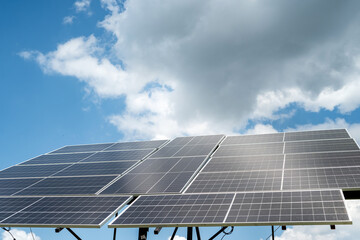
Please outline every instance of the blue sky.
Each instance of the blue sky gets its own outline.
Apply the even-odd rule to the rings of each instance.
[[[286,1],[232,1],[228,0],[192,1],[129,0],[125,2],[114,0],[73,0],[53,1],[39,0],[35,2],[14,0],[0,2],[0,75],[1,87],[0,104],[1,116],[0,121],[1,169],[65,145],[91,143],[168,138],[179,136],[220,133],[231,134],[261,133],[281,131],[338,128],[347,128],[355,139],[360,140],[360,49],[360,14],[358,1],[296,1],[290,4]],[[358,234],[356,224],[332,232],[326,227],[299,227],[280,235],[279,239],[307,238],[302,235],[306,231],[315,239],[353,239],[349,233]],[[268,235],[270,227],[236,228],[234,234],[224,239],[248,238],[261,239]],[[85,239],[100,239],[104,235],[111,237],[112,231],[105,228],[101,230],[76,230]],[[42,239],[63,239],[67,233],[54,234],[53,229],[34,229],[35,234]],[[134,229],[119,231],[128,239],[137,237]],[[168,239],[170,229],[151,239]],[[351,207],[354,217],[360,207],[354,203]],[[203,229],[204,234],[209,235],[217,229]]]

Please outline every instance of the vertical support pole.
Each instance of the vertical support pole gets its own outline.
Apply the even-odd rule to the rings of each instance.
[[[116,239],[117,228],[114,228],[113,240],[117,240]],[[118,215],[118,213],[116,213],[115,216],[116,218]]]
[[[193,232],[193,228],[192,227],[188,227],[187,230],[187,240],[192,240]]]
[[[198,240],[201,240],[200,231],[199,232],[199,227],[195,227],[196,231],[197,237]]]
[[[178,229],[178,227],[175,227],[174,231],[170,239],[170,240],[174,240],[174,238]]]
[[[138,240],[146,240],[147,238],[147,236],[148,228],[139,228],[139,233]]]
[[[274,227],[275,226],[271,226],[272,228],[272,240],[275,240]]]

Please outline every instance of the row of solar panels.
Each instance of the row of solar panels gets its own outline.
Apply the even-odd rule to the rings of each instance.
[[[142,196],[137,199],[118,217],[108,226],[113,228],[122,227],[142,227],[161,226],[165,227],[176,226],[219,226],[228,225],[232,226],[245,225],[292,224],[351,224],[341,190],[315,190],[311,191],[294,191],[272,192],[205,194],[187,194]],[[96,197],[18,197],[0,198],[0,226],[25,227],[100,227],[121,208],[130,201],[132,197]]]
[[[115,206],[102,214],[96,211],[80,211],[78,206],[73,206],[70,195],[94,195],[87,200],[83,197],[78,197],[86,201],[93,201],[94,205],[101,197],[95,195],[122,195],[194,193],[190,194],[159,196],[165,198],[202,197],[206,196],[210,199],[227,196],[233,196],[233,201],[243,194],[250,198],[247,194],[239,192],[257,191],[257,194],[266,194],[262,191],[297,190],[303,191],[282,191],[302,195],[305,189],[360,189],[360,152],[358,147],[345,130],[332,130],[328,131],[317,131],[226,137],[219,135],[175,138],[172,142],[156,141],[68,146],[25,162],[0,172],[0,195],[8,196],[0,199],[5,202],[24,201],[24,208],[14,212],[0,208],[0,226],[70,226],[85,226],[100,225],[100,220],[109,215],[111,209],[115,211]],[[310,204],[300,201],[290,200],[290,206],[280,198],[282,205],[259,212],[250,211],[247,219],[239,218],[246,212],[237,204],[203,204],[201,212],[194,211],[199,205],[190,206],[170,205],[175,217],[168,216],[169,206],[161,203],[158,207],[165,210],[153,224],[172,225],[218,225],[221,221],[213,219],[214,209],[218,208],[216,215],[223,216],[222,222],[232,225],[265,224],[288,221],[294,224],[342,222],[349,223],[343,201],[333,198]],[[112,226],[129,226],[152,225],[147,222],[139,222],[141,218],[133,219],[125,214],[133,211],[138,214],[140,210],[133,209],[138,207],[149,214],[148,220],[155,219],[153,215],[158,213],[158,208],[151,206],[145,209],[141,199],[152,198],[156,196],[140,196]],[[61,205],[64,210],[58,209],[42,211],[40,206],[35,212],[31,206],[39,204],[53,204],[63,198],[65,205]],[[69,219],[62,224],[52,219],[44,222],[53,213],[59,213],[59,218]],[[78,214],[66,212],[70,208],[78,210]],[[329,191],[321,190],[319,194],[329,195]],[[291,214],[283,211],[290,208]],[[78,216],[78,221],[69,222]],[[280,216],[275,220],[269,216]],[[57,198],[50,195],[64,195]],[[244,207],[260,206],[251,204]],[[222,215],[227,208],[226,217]],[[212,159],[208,160],[213,151]],[[266,201],[260,204],[266,206]],[[330,216],[335,214],[336,218]]]

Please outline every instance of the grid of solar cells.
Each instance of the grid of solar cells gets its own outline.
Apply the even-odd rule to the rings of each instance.
[[[353,139],[333,139],[329,140],[316,140],[312,141],[290,142],[286,142],[285,145],[285,152],[286,154],[291,153],[296,153],[317,152],[323,152],[340,151],[344,151],[359,150],[358,146],[357,145]]]
[[[208,224],[213,225],[221,225],[223,222],[235,194],[193,194],[171,195],[145,196],[140,196],[131,206],[109,225],[109,227],[150,226],[183,226]]]
[[[132,170],[113,183],[100,194],[142,194],[147,193],[180,192],[185,185],[189,180],[205,159],[204,157],[181,157],[177,158],[159,158],[161,159],[151,158],[147,159]]]
[[[284,161],[284,155],[281,154],[277,155],[271,155],[249,156],[223,157],[213,157],[210,161],[202,171],[203,172],[220,172],[243,171],[266,170],[282,169]]]
[[[343,167],[356,166],[360,166],[360,151],[354,151],[350,152],[329,152],[297,154],[286,154],[285,169],[311,168],[318,168]]]
[[[94,153],[75,153],[73,154],[46,154],[29,160],[19,165],[41,164],[47,164],[66,163],[73,163],[78,162],[88,157]]]
[[[27,208],[13,215],[0,223],[2,225],[17,226],[21,226],[25,227],[34,226],[70,227],[75,226],[100,227],[102,223],[114,214],[118,209],[126,204],[131,199],[128,197],[45,197]]]
[[[284,174],[284,178],[283,189],[324,189],[329,188],[352,189],[360,189],[360,167],[349,167],[347,168],[334,168],[312,169],[293,169],[285,170]]]
[[[13,198],[0,198],[0,226],[5,226],[1,223],[5,220],[12,215],[20,211],[34,203],[39,200],[41,199],[39,198],[17,198],[11,197]]]
[[[252,224],[264,225],[275,224],[282,225],[281,223],[301,224],[310,223],[324,224],[328,223],[351,223],[345,205],[341,190],[322,190],[320,191],[293,191],[271,192],[237,193],[225,222],[234,225],[254,225]]]
[[[160,149],[155,153],[151,157],[153,158],[168,157],[173,157],[196,156],[207,156],[217,145],[223,137],[223,135],[211,135],[209,136],[183,137],[176,138],[165,146]]]
[[[283,152],[283,144],[285,143],[280,142],[282,143],[267,143],[253,144],[231,145],[226,145],[222,146],[214,153],[214,157],[223,157],[234,156],[255,155],[261,155],[278,154],[282,154]]]
[[[232,136],[228,136],[221,144],[222,145],[244,144],[257,143],[264,143],[279,142],[283,142],[284,134],[285,133],[274,133],[270,134],[266,134],[252,135]]]
[[[102,144],[96,144],[78,145],[66,146],[50,153],[50,154],[65,153],[87,152],[93,152],[102,151],[109,147],[113,145],[115,143],[104,143]]]
[[[0,171],[0,178],[16,178],[37,177],[47,177],[70,166],[70,164],[58,164],[54,165],[20,165],[11,167],[6,169],[2,171]]]
[[[8,196],[12,195],[17,192],[18,192],[23,189],[43,179],[44,178],[32,178],[28,179],[0,179],[0,196]]]
[[[228,172],[219,172],[205,173],[201,172],[194,180],[186,191],[186,193],[196,193],[219,192],[228,192],[251,191],[258,191],[277,190],[281,189],[282,174],[282,170],[272,170],[268,171]]]
[[[313,131],[309,131],[291,132],[285,133],[285,141],[294,141],[311,140],[326,139],[347,138],[351,138],[345,129],[336,129],[334,130],[325,130]]]
[[[51,178],[47,178],[29,187],[24,189],[16,194],[16,196],[25,196],[34,195],[38,196],[55,195],[73,195],[90,194],[94,194],[106,185],[117,176],[93,176],[91,177],[67,177]]]
[[[123,161],[119,162],[112,162],[90,163],[81,163],[75,164],[53,175],[56,176],[73,176],[96,175],[119,175],[123,173],[135,164],[137,162],[131,161]]]
[[[98,152],[87,158],[81,161],[82,162],[100,162],[121,161],[136,161],[141,160],[153,151],[153,149],[147,149],[145,150],[132,150],[116,151]]]
[[[106,149],[106,151],[121,150],[130,150],[149,149],[153,149],[158,148],[168,141],[166,140],[154,140],[152,141],[148,141],[130,142],[126,142],[116,143],[110,147]]]

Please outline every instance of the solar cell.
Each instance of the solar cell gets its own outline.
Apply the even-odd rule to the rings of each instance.
[[[291,169],[289,170],[285,169],[284,174],[283,189],[326,189],[330,188],[349,189],[360,189],[360,167],[349,167],[347,168],[335,168],[313,169]]]
[[[266,170],[283,169],[284,155],[280,154],[281,155],[271,155],[249,156],[225,157],[213,157],[202,171],[203,172],[218,172],[243,171]]]
[[[186,145],[213,145],[219,143],[219,141],[225,136],[223,135],[209,135],[205,136],[197,136],[193,137],[189,143]]]
[[[105,143],[103,144],[96,144],[78,145],[66,146],[54,151],[50,153],[52,154],[63,153],[67,153],[86,152],[93,152],[105,150],[107,148],[113,145],[115,143]]]
[[[47,177],[53,175],[53,174],[70,166],[70,164],[58,164],[54,165],[24,165],[14,166],[6,169],[2,171],[0,171],[0,178],[16,178],[37,177]]]
[[[9,197],[5,198],[0,198],[0,226],[4,226],[2,222],[12,215],[18,212],[32,204],[36,203],[35,202],[40,200],[42,198],[20,198],[12,197]]]
[[[221,192],[228,192],[251,191],[280,190],[281,186],[282,174],[282,170],[275,170],[271,171],[262,171],[240,172],[222,172],[200,173],[190,185],[186,191],[186,193],[198,193]]]
[[[292,223],[290,225],[315,223],[317,224],[336,223],[351,224],[344,202],[341,190],[323,190],[321,191],[300,191],[290,192],[292,191],[275,192],[237,193],[225,222],[234,225],[268,225],[272,224],[277,225],[284,225],[281,223]]]
[[[286,142],[285,145],[285,152],[286,154],[291,153],[296,153],[317,152],[325,152],[340,151],[359,150],[359,149],[357,145],[353,139],[332,139],[330,140],[316,140],[312,141],[290,142]]]
[[[176,226],[209,226],[214,225],[221,226],[228,225],[232,226],[251,225],[275,225],[318,224],[351,224],[344,202],[343,196],[341,190],[322,190],[320,191],[287,191],[244,193],[212,194],[194,194],[141,196],[134,202],[118,217],[114,221],[110,223],[109,227],[113,228],[130,227],[144,227],[161,226],[165,227]]]
[[[180,158],[171,158],[147,159],[128,173],[113,183],[100,194],[131,194],[129,193],[137,194],[154,193],[171,192],[176,193],[181,191],[189,180],[205,159],[204,157],[184,157]]]
[[[312,168],[337,167],[356,166],[360,166],[360,151],[355,151],[353,152],[336,152],[318,153],[296,154],[287,154],[286,156],[285,169],[304,168]]]
[[[210,225],[222,225],[224,219],[226,215],[235,194],[183,194],[181,195],[170,195],[148,196],[140,196],[131,206],[109,225],[109,227],[126,227],[149,226],[184,226],[209,224]]]
[[[118,150],[122,150],[149,149],[154,149],[159,147],[168,141],[166,140],[156,140],[152,141],[148,141],[130,142],[126,142],[116,143],[105,150],[108,151]]]
[[[0,196],[9,196],[39,181],[43,179],[44,178],[29,178],[27,179],[0,179]]]
[[[131,161],[123,161],[121,162],[112,162],[90,163],[81,163],[75,164],[70,167],[63,170],[53,175],[56,176],[73,176],[94,175],[119,175],[126,171],[127,170],[137,162]]]
[[[327,130],[309,131],[289,132],[285,133],[285,141],[296,141],[309,140],[326,139],[347,138],[351,138],[345,129],[335,129],[333,130]]]
[[[134,150],[120,151],[98,152],[87,158],[81,161],[82,162],[101,162],[122,161],[136,161],[141,160],[144,158],[154,150],[152,149],[148,149],[144,150]]]
[[[55,195],[73,195],[90,194],[94,194],[106,185],[117,176],[94,176],[92,177],[65,177],[51,178],[47,178],[42,181],[35,184],[19,192],[14,195],[21,196],[25,196],[34,195],[38,196]]]
[[[174,157],[183,156],[207,156],[215,147],[215,145],[213,144],[210,144],[206,145],[193,145],[185,146],[173,155]]]
[[[119,209],[127,203],[131,199],[128,197],[45,197],[26,208],[2,221],[1,221],[0,225],[5,226],[32,227],[99,227],[115,213]],[[28,198],[17,199],[20,200],[25,200],[26,203]]]
[[[47,164],[66,163],[73,163],[78,162],[88,157],[94,153],[76,153],[74,154],[46,154],[29,160],[19,165],[41,164]]]
[[[166,158],[174,156],[183,146],[181,145],[171,146],[167,146],[163,147],[157,151],[153,154],[152,153],[151,158],[157,158],[166,157]]]
[[[258,144],[254,144],[232,145],[226,145],[219,147],[213,156],[216,157],[240,156],[249,155],[261,155],[278,154],[282,154],[283,152],[283,143],[262,143]]]
[[[265,143],[278,142],[282,142],[284,137],[284,133],[273,133],[271,134],[267,134],[251,135],[231,136],[226,137],[224,141],[220,144],[223,145],[244,144],[257,143]]]

